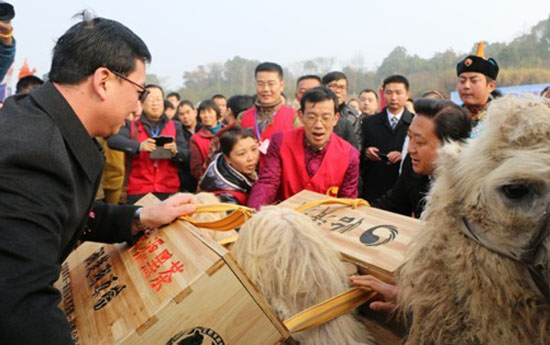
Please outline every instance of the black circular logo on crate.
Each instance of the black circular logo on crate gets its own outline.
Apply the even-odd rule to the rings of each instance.
[[[180,332],[171,338],[165,345],[225,345],[224,340],[213,330],[208,328],[202,327],[196,327],[189,330],[184,331]]]
[[[359,240],[363,244],[367,246],[378,246],[383,245],[395,239],[398,233],[397,227],[390,225],[379,225],[368,229],[361,235]]]

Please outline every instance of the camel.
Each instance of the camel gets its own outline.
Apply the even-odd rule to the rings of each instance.
[[[397,278],[399,293],[397,301],[398,309],[411,325],[406,344],[550,344],[550,254],[550,106],[539,98],[524,96],[507,96],[493,101],[481,126],[479,136],[462,145],[450,143],[443,146],[435,173],[436,178],[427,200],[427,207],[422,217],[426,225],[409,249],[406,261],[399,271]]]
[[[313,222],[306,216],[291,209],[274,206],[266,206],[242,226],[239,237],[232,250],[233,256],[262,294],[282,321],[324,300],[348,290],[348,275],[339,253],[331,245],[325,237],[321,235]],[[374,344],[366,329],[352,314],[348,313],[320,326],[294,334],[291,341],[296,341],[302,345],[332,345],[336,344],[347,345]]]

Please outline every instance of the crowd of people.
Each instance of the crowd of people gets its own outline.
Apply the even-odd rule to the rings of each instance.
[[[195,211],[193,195],[179,193],[213,192],[223,201],[258,208],[282,201],[305,189],[341,198],[364,198],[376,207],[410,216],[420,217],[434,172],[439,148],[450,141],[462,141],[482,131],[485,112],[494,98],[499,67],[494,59],[486,59],[482,53],[467,56],[457,64],[457,89],[463,104],[455,105],[438,90],[427,90],[419,99],[411,100],[407,77],[393,74],[384,79],[380,90],[363,89],[355,99],[348,99],[348,81],[345,73],[334,71],[323,76],[305,75],[297,79],[295,109],[283,95],[285,84],[282,66],[272,62],[261,63],[254,69],[256,95],[215,95],[196,104],[175,93],[166,94],[160,85],[144,85],[146,64],[152,60],[146,44],[129,29],[118,22],[102,18],[88,18],[85,13],[83,21],[70,28],[55,44],[48,82],[32,76],[21,79],[17,86],[18,95],[8,98],[0,114],[0,192],[0,306],[0,338],[8,344],[32,343],[38,339],[49,344],[71,344],[69,325],[57,305],[59,294],[52,285],[59,275],[60,264],[81,240],[134,243],[144,231],[173,221],[177,216]],[[13,60],[15,45],[11,23],[0,21],[0,78]],[[164,201],[155,205],[141,207],[132,205],[149,192]],[[357,285],[377,285],[365,277],[353,277]],[[387,294],[390,305],[396,292],[384,284]],[[550,98],[550,91],[547,87],[540,95]],[[374,308],[384,309],[387,305],[375,304]]]
[[[467,56],[457,64],[457,90],[463,104],[459,106],[450,101],[440,90],[427,90],[416,100],[411,99],[409,82],[404,75],[391,75],[384,79],[379,91],[368,89],[361,90],[356,98],[348,98],[348,80],[344,73],[335,70],[323,76],[305,75],[297,78],[295,100],[290,102],[284,95],[285,84],[282,66],[272,62],[261,63],[255,68],[256,95],[233,95],[229,97],[219,94],[195,104],[176,92],[166,95],[159,85],[146,85],[147,94],[142,103],[142,112],[130,115],[120,132],[108,138],[106,152],[114,150],[124,152],[126,161],[118,160],[118,176],[112,173],[108,164],[103,178],[104,186],[111,186],[109,178],[117,179],[122,197],[117,202],[132,203],[150,192],[162,200],[179,191],[194,193],[203,191],[215,193],[224,201],[259,208],[264,205],[275,204],[305,189],[338,197],[367,199],[373,206],[409,216],[420,217],[433,174],[438,148],[450,140],[463,140],[476,134],[488,106],[497,95],[496,84],[499,68],[494,58],[485,59],[481,46],[477,54]],[[548,88],[540,94],[550,96]]]

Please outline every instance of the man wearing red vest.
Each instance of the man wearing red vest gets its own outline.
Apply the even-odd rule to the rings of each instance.
[[[338,100],[334,93],[325,87],[317,87],[306,92],[301,100],[298,115],[305,126],[273,135],[258,181],[252,188],[247,205],[257,208],[261,206],[284,200],[305,189],[320,193],[339,197],[356,198],[358,193],[359,153],[353,146],[333,133],[333,129],[339,119],[338,108]]]
[[[295,110],[283,104],[281,95],[284,89],[285,84],[283,80],[283,70],[278,64],[270,62],[264,62],[257,66],[255,70],[255,74],[257,97],[255,106],[247,110],[242,116],[239,123],[242,128],[252,128],[260,144],[260,151],[262,156],[266,154],[273,134],[289,129],[293,129],[293,122],[295,115]]]

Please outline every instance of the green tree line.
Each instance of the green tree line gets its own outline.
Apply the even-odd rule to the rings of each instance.
[[[428,89],[436,89],[448,94],[456,89],[456,64],[468,54],[473,54],[478,46],[476,41],[469,52],[459,53],[452,50],[437,53],[427,59],[408,53],[405,47],[399,46],[393,49],[376,70],[366,70],[361,56],[356,57],[341,69],[349,78],[349,94],[353,95],[365,88],[377,89],[385,77],[394,74],[403,74],[409,79],[411,86],[411,95],[416,98]],[[485,42],[485,55],[496,59],[501,69],[496,86],[505,86],[544,83],[550,83],[550,16],[532,27],[529,32],[516,38],[509,43]],[[184,98],[196,102],[218,93],[228,96],[236,94],[254,94],[254,69],[261,62],[236,56],[222,63],[213,63],[200,66],[183,74],[182,87],[177,90]],[[284,66],[285,94],[292,99],[295,91],[295,84],[298,77],[305,74],[313,74],[322,75],[335,69],[336,58],[319,57]],[[148,75],[148,81],[163,84],[155,75]]]

